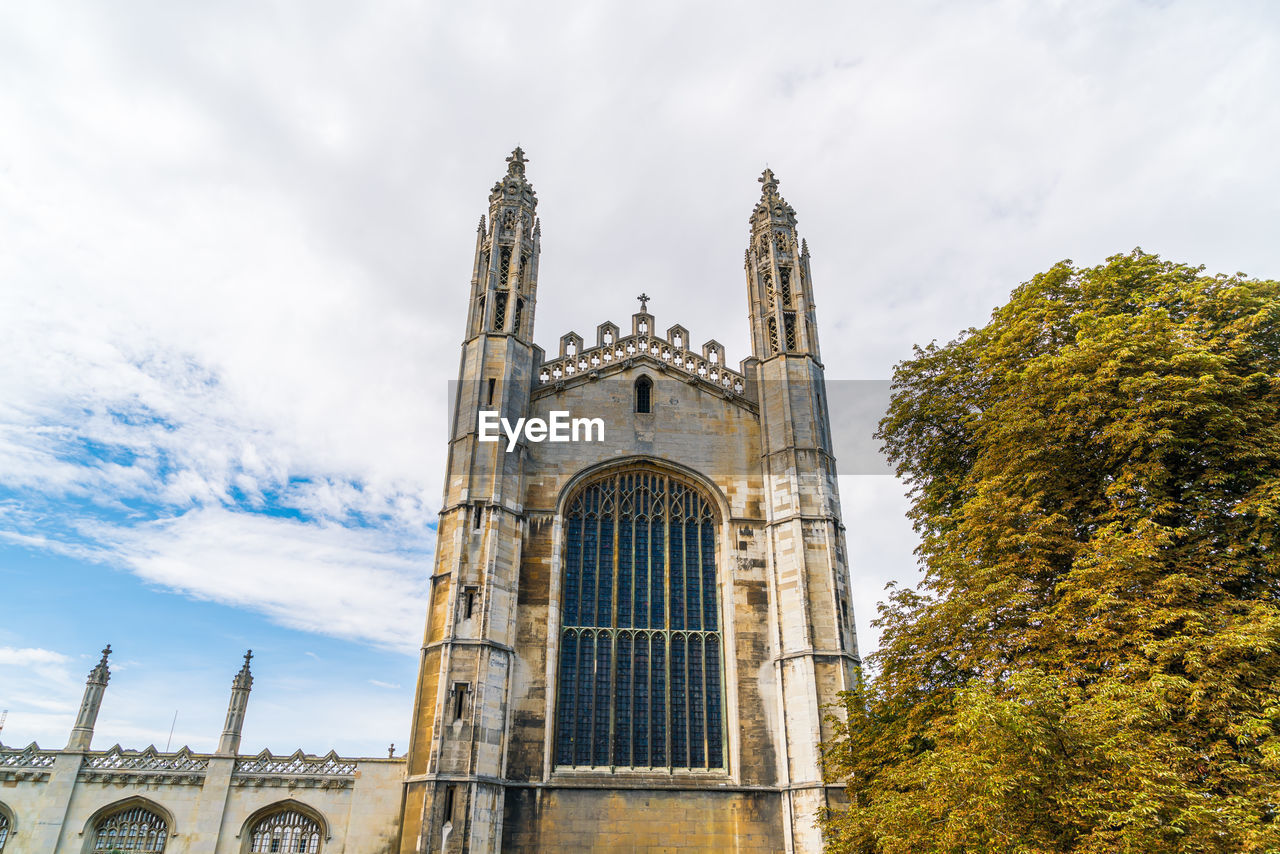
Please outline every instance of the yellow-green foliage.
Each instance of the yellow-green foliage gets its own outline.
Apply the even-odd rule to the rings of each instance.
[[[1136,250],[1088,270],[1063,262],[1019,287],[985,327],[968,331],[946,346],[930,345],[896,368],[893,402],[878,434],[912,492],[926,578],[917,590],[895,589],[881,611],[882,645],[865,688],[847,697],[847,721],[826,748],[830,776],[848,783],[851,806],[822,817],[831,850],[853,852],[1045,852],[1280,852],[1280,608],[1280,283],[1204,273]]]

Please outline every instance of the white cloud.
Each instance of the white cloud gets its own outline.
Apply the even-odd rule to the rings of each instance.
[[[4,646],[0,646],[0,666],[9,667],[31,668],[39,671],[43,674],[64,675],[69,658],[58,652],[41,648],[19,648]]]
[[[1279,193],[1280,13],[1273,4],[1083,3],[812,3],[781,14],[775,4],[527,5],[491,10],[459,4],[5,4],[0,20],[0,283],[0,491],[0,539],[81,559],[122,566],[165,588],[258,611],[287,626],[402,649],[417,644],[445,447],[446,383],[456,372],[476,220],[513,144],[525,145],[544,220],[537,337],[543,345],[634,311],[633,295],[647,291],[662,329],[676,322],[727,345],[732,362],[748,354],[741,256],[764,162],[776,169],[813,253],[819,327],[829,379],[883,378],[910,347],[981,322],[1014,285],[1065,256],[1087,265],[1135,245],[1217,270],[1280,275],[1280,248],[1273,236]],[[864,652],[883,580],[914,578],[914,542],[892,479],[842,479]],[[298,512],[303,521],[262,515],[274,505]]]
[[[286,518],[232,512],[219,508],[202,508],[177,517],[129,527],[99,528],[93,538],[105,544],[111,554],[144,579],[175,591],[261,613],[283,626],[329,636],[363,641],[406,652],[416,649],[426,609],[425,582],[430,573],[430,553],[390,548],[380,532],[306,523]]]
[[[18,733],[25,744],[33,740],[43,740],[47,746],[66,734],[68,717],[73,720],[79,701],[80,685],[71,670],[72,658],[58,651],[44,648],[0,646],[0,707],[10,712],[4,728],[11,742]]]

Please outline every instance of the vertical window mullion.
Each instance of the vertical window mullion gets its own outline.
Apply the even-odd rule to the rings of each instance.
[[[703,634],[702,639],[702,664],[703,672],[701,680],[703,699],[702,705],[704,722],[703,731],[703,740],[704,746],[703,751],[705,767],[711,768],[710,731],[712,723],[712,717],[710,713],[711,698],[708,683],[708,673],[712,665],[708,653],[707,635]],[[719,666],[717,661],[714,666]]]
[[[674,760],[671,741],[671,614],[674,607],[670,594],[670,563],[671,541],[670,535],[671,485],[670,480],[664,477],[662,496],[662,523],[664,531],[664,540],[662,549],[664,582],[663,586],[665,605],[662,638],[664,646],[664,663],[665,677],[664,681],[666,726],[664,727],[665,743],[665,757],[668,768],[673,767]]]
[[[614,753],[615,737],[614,733],[617,701],[617,655],[618,651],[617,638],[618,625],[617,614],[618,605],[617,601],[619,561],[618,549],[619,545],[619,522],[621,502],[621,493],[619,479],[615,476],[614,481],[612,538],[613,546],[611,550],[612,562],[612,594],[610,598],[610,641],[611,645],[609,695],[609,724],[607,736],[607,748],[610,768],[616,765]]]

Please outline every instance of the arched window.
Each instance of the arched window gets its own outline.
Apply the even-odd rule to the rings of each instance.
[[[142,806],[134,806],[104,817],[95,824],[93,852],[164,852],[169,828],[164,819]]]
[[[640,413],[651,413],[652,381],[646,376],[640,376],[635,383],[635,412]]]
[[[580,488],[567,504],[555,754],[559,766],[720,769],[724,767],[721,634],[716,567],[716,524],[710,500],[688,482],[654,470],[634,469],[604,476]]]
[[[273,854],[316,854],[320,851],[321,839],[321,828],[316,821],[296,810],[286,810],[270,814],[256,823],[251,830],[251,852],[269,852]]]
[[[10,821],[5,809],[0,809],[0,853],[4,850],[10,831]]]

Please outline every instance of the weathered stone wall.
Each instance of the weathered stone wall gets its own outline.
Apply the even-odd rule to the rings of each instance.
[[[731,852],[771,854],[785,850],[784,825],[778,792],[695,790],[600,790],[561,788],[508,788],[503,851],[608,852],[615,854],[626,852]]]
[[[533,443],[524,448],[526,530],[522,553],[507,779],[538,784],[538,789],[508,788],[504,821],[504,850],[782,850],[781,795],[775,791],[724,791],[725,787],[777,785],[779,759],[777,689],[769,638],[768,543],[765,531],[758,414],[749,398],[726,394],[676,372],[663,372],[651,360],[637,359],[596,379],[581,379],[536,392],[528,415],[548,419],[552,410],[568,410],[574,417],[603,418],[605,442]],[[680,792],[669,791],[672,776],[590,772],[554,768],[547,749],[552,745],[560,612],[561,504],[581,476],[609,468],[609,464],[654,466],[690,476],[713,498],[719,518],[717,545],[725,651],[726,770],[701,773]],[[634,381],[643,374],[653,379],[652,414],[634,413]],[[619,824],[607,830],[603,810],[617,811]],[[673,821],[680,825],[678,842],[663,841]]]
[[[91,850],[95,821],[125,805],[147,807],[170,823],[165,854],[241,854],[248,851],[250,823],[268,810],[294,808],[322,819],[328,835],[320,849],[326,854],[388,854],[395,850],[402,804],[404,765],[403,759],[357,759],[355,772],[345,780],[311,780],[278,775],[233,776],[234,758],[227,756],[194,755],[205,767],[196,773],[89,772],[82,753],[60,753],[46,774],[29,774],[18,769],[6,772],[0,786],[0,802],[13,819],[4,854],[80,854]]]

